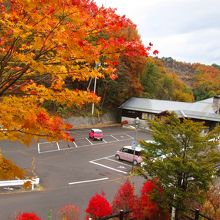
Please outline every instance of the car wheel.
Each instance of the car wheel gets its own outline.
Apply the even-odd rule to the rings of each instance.
[[[134,159],[133,163],[135,166],[139,163],[135,160]]]
[[[120,156],[119,155],[115,155],[115,158],[118,160],[120,160]]]

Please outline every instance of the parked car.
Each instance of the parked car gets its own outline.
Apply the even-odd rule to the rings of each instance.
[[[133,146],[125,146],[123,147],[119,150],[116,152],[115,157],[118,160],[124,160],[130,162],[131,162],[135,165],[137,165],[141,163],[141,161],[142,163],[141,152],[143,149],[139,146],[136,147],[135,150],[131,147]]]
[[[100,129],[91,129],[91,131],[89,133],[89,138],[93,140],[101,140],[102,142],[103,138],[103,131]]]

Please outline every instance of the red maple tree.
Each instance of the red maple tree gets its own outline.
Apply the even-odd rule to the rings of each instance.
[[[41,218],[40,218],[34,213],[30,213],[22,212],[24,213],[20,213],[16,216],[16,220],[41,220]]]
[[[145,183],[144,184],[141,190],[141,195],[140,199],[141,207],[141,218],[139,219],[150,220],[166,220],[170,219],[168,212],[161,207],[160,208],[159,201],[159,200],[162,201],[163,195],[163,190],[159,183],[157,179],[151,179],[153,180],[149,180]]]
[[[98,193],[93,196],[92,196],[90,200],[87,208],[86,211],[87,214],[86,219],[93,218],[91,219],[95,220],[102,217],[106,216],[111,215],[112,211],[111,205],[109,203],[104,196],[104,194],[100,195]]]
[[[135,194],[135,189],[133,184],[128,180],[123,184],[121,186],[115,195],[112,204],[113,213],[119,213],[121,209],[122,210],[126,211],[130,210],[132,212],[128,215],[129,217],[130,218],[139,219],[139,201],[136,195]]]

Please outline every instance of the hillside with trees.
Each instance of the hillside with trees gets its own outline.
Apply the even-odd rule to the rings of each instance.
[[[220,66],[216,64],[208,65],[206,65],[198,63],[190,64],[191,63],[178,62],[171,58],[162,58],[163,64],[166,68],[169,71],[173,72],[186,84],[191,88],[195,100],[200,100],[204,99],[220,94]]]
[[[127,57],[120,57],[117,69],[117,77],[114,81],[106,79],[100,79],[98,83],[98,88],[97,93],[101,98],[101,104],[96,106],[98,109],[117,107],[124,101],[133,96],[167,100],[182,101],[186,101],[188,102],[201,100],[220,94],[220,69],[218,65],[214,64],[211,66],[198,63],[194,64],[176,61],[170,57],[168,58],[160,58],[151,56],[146,58],[135,56],[137,57]]]

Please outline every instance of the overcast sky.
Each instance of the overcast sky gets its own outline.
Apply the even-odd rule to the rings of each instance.
[[[117,8],[117,14],[124,15],[132,20],[132,22],[136,24],[143,43],[147,46],[150,41],[154,44],[154,49],[160,50],[159,57],[171,57],[178,61],[193,63],[201,63],[210,65],[214,63],[220,65],[220,0],[94,0],[98,6],[104,5],[106,7]]]

